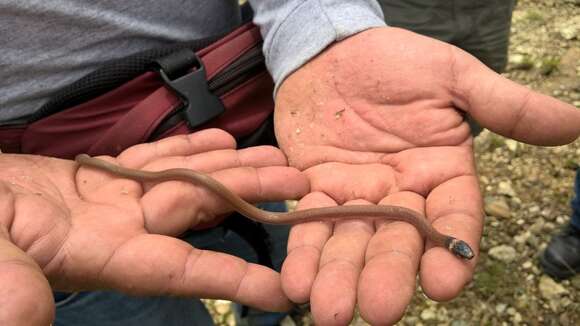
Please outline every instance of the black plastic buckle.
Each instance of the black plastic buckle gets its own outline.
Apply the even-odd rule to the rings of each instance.
[[[157,60],[159,74],[169,88],[173,90],[183,103],[183,114],[190,128],[194,129],[217,117],[223,113],[225,109],[220,99],[209,90],[204,66],[201,60],[192,50],[187,49],[183,49]],[[192,67],[197,69],[190,71]]]

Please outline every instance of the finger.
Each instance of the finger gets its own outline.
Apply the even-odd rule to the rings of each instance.
[[[428,147],[404,151],[391,155],[385,155],[382,160],[385,164],[393,167],[396,172],[396,183],[399,189],[410,191],[426,196],[436,186],[458,175],[465,175],[473,172],[472,162],[473,150],[471,146],[440,146],[438,147]]]
[[[134,168],[138,168],[143,166],[147,163],[163,157],[172,156],[185,156],[217,150],[224,149],[236,149],[236,142],[233,136],[222,130],[218,129],[207,129],[195,133],[184,135],[179,135],[165,138],[155,142],[139,144],[131,147],[127,149],[117,156],[117,160],[124,166]]]
[[[576,110],[573,106],[548,96],[540,94],[509,80],[494,72],[478,61],[461,50],[454,48],[455,60],[455,94],[454,105],[470,113],[482,126],[507,137],[537,145],[560,145],[574,141],[580,134],[580,110]]]
[[[148,232],[170,235],[178,235],[186,230],[199,224],[210,225],[216,217],[232,211],[231,206],[224,201],[222,197],[202,186],[178,182],[169,182],[154,188],[142,197],[141,204]],[[242,167],[218,171],[210,174],[215,179],[232,192],[248,202],[264,202],[298,198],[306,194],[309,190],[309,184],[305,175],[293,168],[281,166],[274,166],[260,168]]]
[[[200,172],[207,173],[225,169],[247,166],[256,167],[279,166],[287,166],[287,161],[285,156],[278,148],[271,146],[257,146],[238,150],[230,149],[214,150],[186,156],[171,156],[159,158],[142,167],[143,170],[158,171],[173,168],[185,168]]]
[[[465,241],[473,248],[476,258],[478,254],[478,245],[482,234],[483,220],[481,196],[476,175],[466,175],[454,178],[433,189],[428,198],[426,204],[427,215],[434,228],[443,233]],[[434,247],[427,241],[426,253],[422,256],[420,275],[422,287],[426,294],[431,298],[438,301],[442,301],[451,299],[458,295],[462,288],[471,280],[477,259],[473,259],[468,261],[461,260],[451,254],[445,248]]]
[[[305,171],[311,181],[311,187],[313,191],[323,191],[330,196],[338,203],[342,204],[348,201],[361,198],[375,203],[397,189],[393,189],[395,183],[395,174],[390,166],[383,164],[372,164],[356,165],[333,162],[335,163],[326,163],[315,166]]]
[[[260,167],[265,166],[287,166],[286,158],[280,150],[271,146],[260,146],[240,150],[230,149],[212,150],[193,155],[183,156],[159,156],[153,161],[143,166],[132,166],[134,168],[151,171],[159,171],[174,168],[183,168],[205,173],[225,169],[244,166]],[[117,204],[122,207],[126,204],[127,197],[137,199],[143,195],[143,187],[141,183],[91,168],[87,169],[83,168],[78,172],[77,179],[82,185],[81,193],[86,199],[101,203]],[[167,182],[153,185],[157,192],[162,194],[175,192],[175,186],[188,190],[187,184],[182,182]],[[103,156],[98,158],[109,162],[127,167],[132,167],[110,157]],[[166,143],[173,143],[177,146],[181,144],[185,147],[184,137],[175,137],[174,141],[169,141]],[[170,152],[175,153],[180,149],[174,147],[172,152],[170,149],[158,150],[157,154]],[[159,147],[165,147],[161,142]],[[186,148],[179,148],[184,152]]]
[[[0,229],[0,325],[48,325],[54,320],[54,303],[51,288],[38,265],[29,257],[9,240],[8,232],[3,225]],[[14,208],[14,196],[4,184],[0,182],[0,222],[11,221],[15,213]]]
[[[184,242],[174,238],[157,235],[145,234],[133,238],[117,249],[104,266],[100,275],[100,280],[106,286],[134,295],[173,295],[191,297],[223,299],[230,300],[253,307],[270,311],[287,311],[292,305],[281,290],[279,273],[263,266],[249,263],[237,257],[221,253],[196,249]]]
[[[342,220],[335,223],[333,234],[324,246],[320,260],[320,265],[318,273],[312,287],[311,302],[311,309],[315,324],[326,325],[346,325],[352,320],[356,303],[358,280],[364,264],[365,251],[369,240],[375,232],[372,220]],[[356,200],[346,203],[364,205],[370,203],[362,200]]]
[[[401,318],[413,295],[416,287],[415,282],[420,259],[423,252],[423,241],[422,237],[415,227],[408,223],[397,221],[378,221],[377,226],[377,232],[369,242],[365,257],[366,263],[359,279],[358,294],[359,311],[362,317],[372,325],[394,324]],[[388,196],[380,203],[386,205],[395,205],[407,207],[423,214],[425,202],[422,196],[411,192],[400,192]]]
[[[326,242],[332,233],[333,223],[329,222],[316,221],[296,225],[292,227],[289,235],[288,246],[288,253],[282,267],[281,274],[282,288],[291,301],[299,303],[307,303],[310,299],[311,289],[317,274],[322,251]],[[319,207],[324,207],[337,205],[332,199],[323,193],[315,192],[307,195],[301,199],[297,207],[297,210]]]

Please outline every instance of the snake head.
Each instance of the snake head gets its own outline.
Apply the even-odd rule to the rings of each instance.
[[[455,255],[466,260],[470,260],[474,257],[474,253],[470,246],[464,241],[450,237],[448,241],[447,242],[447,246],[450,251]]]

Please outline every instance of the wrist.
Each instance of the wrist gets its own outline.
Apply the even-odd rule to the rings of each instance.
[[[275,93],[283,80],[290,74],[321,52],[332,43],[373,27],[385,26],[384,20],[380,6],[374,1],[366,0],[334,1],[308,0],[306,1],[291,1],[279,9],[265,8],[266,4],[257,4],[257,13],[255,22],[261,26],[265,41],[264,50],[268,67],[276,83]]]

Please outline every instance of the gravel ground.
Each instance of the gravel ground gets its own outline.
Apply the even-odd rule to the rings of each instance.
[[[543,274],[538,266],[538,257],[553,235],[569,220],[574,172],[580,165],[580,140],[568,146],[548,148],[533,147],[484,131],[476,140],[476,154],[487,215],[481,249],[481,256],[474,279],[459,297],[450,302],[440,303],[429,300],[419,288],[400,325],[575,325],[580,325],[580,277],[558,283]],[[506,77],[580,107],[580,0],[520,0],[514,13],[510,51],[510,61]],[[234,325],[229,301],[206,301],[218,325]],[[306,314],[299,321],[285,320],[284,325],[313,325],[310,317]],[[350,325],[368,325],[361,319],[356,317]]]

